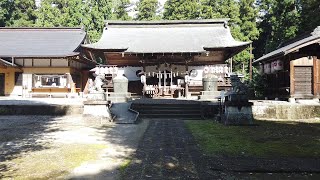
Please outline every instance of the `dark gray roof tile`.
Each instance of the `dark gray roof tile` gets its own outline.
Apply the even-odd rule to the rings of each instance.
[[[84,41],[86,34],[82,29],[78,28],[0,28],[0,57],[60,57],[73,56],[78,54],[77,50]]]
[[[290,41],[291,43],[285,45],[261,57],[253,62],[254,63],[256,63],[270,60],[284,56],[290,53],[298,48],[301,48],[307,46],[311,44],[318,43],[320,42],[320,26],[318,26],[313,32],[303,38],[297,38],[293,39]]]
[[[229,28],[226,23],[228,19],[220,19],[218,20],[209,20],[175,21],[131,21],[127,22],[121,21],[112,21],[108,22],[101,38],[97,43],[84,45],[83,46],[88,48],[109,50],[116,49],[124,51],[128,53],[181,53],[188,52],[198,53],[205,52],[205,47],[210,49],[232,47],[242,47],[247,46],[251,42],[244,42],[236,41],[232,36]]]

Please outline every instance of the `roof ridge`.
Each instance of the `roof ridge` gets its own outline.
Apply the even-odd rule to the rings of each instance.
[[[0,30],[82,30],[82,28],[80,27],[0,27]]]
[[[127,21],[111,20],[107,20],[105,21],[106,25],[170,25],[189,24],[215,24],[219,23],[220,24],[224,24],[228,22],[229,20],[229,18],[220,18],[218,19],[204,19],[198,20],[200,19],[192,20],[167,20],[149,21]]]

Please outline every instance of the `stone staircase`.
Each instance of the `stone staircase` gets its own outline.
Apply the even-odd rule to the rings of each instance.
[[[172,100],[174,101],[168,101],[168,103],[163,103],[166,101],[153,101],[153,103],[137,103],[133,102],[130,108],[140,113],[139,117],[142,118],[156,118],[177,119],[194,119],[201,120],[202,118],[202,111],[201,102],[195,102],[189,103],[191,102],[178,101]]]

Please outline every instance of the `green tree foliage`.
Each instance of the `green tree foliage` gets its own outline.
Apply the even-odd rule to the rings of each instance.
[[[0,27],[5,27],[8,22],[9,17],[10,19],[11,10],[12,12],[12,7],[13,3],[11,1],[7,0],[3,0],[1,1],[0,2]]]
[[[200,8],[198,1],[199,0],[182,0],[184,1],[178,0],[169,0],[165,3],[164,7],[164,11],[163,18],[169,20],[179,20],[196,19],[200,17],[200,12],[199,8]]]
[[[113,15],[113,19],[118,20],[122,20],[127,21],[125,20],[129,20],[133,19],[128,15],[128,10],[127,10],[131,5],[130,0],[117,0],[119,1],[115,1]]]
[[[79,0],[43,0],[37,14],[37,19],[36,26],[41,27],[78,27],[83,26],[88,33],[88,35],[91,41],[96,42],[101,36],[104,25],[104,20],[111,18],[111,0],[102,0],[98,1],[94,0],[89,0],[85,1]]]
[[[41,2],[41,6],[38,10],[37,13],[37,17],[36,26],[39,27],[55,27],[62,26],[61,19],[61,9],[58,8],[52,4],[52,0],[44,0]]]
[[[301,20],[300,33],[303,33],[311,31],[318,26],[320,26],[320,1],[318,0],[301,0]]]
[[[33,0],[2,0],[0,3],[0,26],[6,26],[25,27],[29,27],[34,25],[36,18],[35,12],[36,8],[35,1]]]
[[[89,0],[85,9],[85,13],[86,15],[84,19],[83,18],[83,23],[88,33],[89,37],[92,42],[95,42],[99,40],[104,28],[105,24],[105,20],[111,19],[112,14],[111,11],[112,4],[111,0],[98,0],[100,1],[93,0]]]
[[[137,6],[136,10],[138,11],[137,16],[135,19],[138,20],[159,20],[160,18],[161,17],[157,15],[157,9],[159,8],[159,4],[158,0],[141,0],[136,4]]]
[[[281,1],[273,0],[259,0],[260,10],[262,15],[261,20],[263,20],[259,23],[259,27],[261,30],[261,35],[258,41],[255,45],[258,45],[257,48],[261,48],[255,52],[260,56],[277,48],[280,43],[285,41],[296,36],[300,26],[300,14],[298,10],[299,6],[298,1],[294,0],[285,0]]]
[[[240,17],[239,6],[239,2],[236,0],[202,0],[201,2],[201,6],[204,6],[211,7],[212,11],[213,17],[218,18],[228,18],[230,19],[229,23],[231,24],[229,25],[236,25],[240,23]]]
[[[255,7],[255,3],[254,5],[255,0],[240,0],[239,3],[239,10],[240,14],[239,18],[241,22],[240,25],[241,31],[243,35],[243,38],[240,40],[248,41],[258,40],[259,32],[257,27],[257,23],[258,11]]]
[[[256,20],[258,12],[255,8],[254,4],[254,0],[239,0],[241,1],[233,0],[202,0],[202,6],[209,7],[214,11],[210,14],[214,14],[213,17],[220,18],[229,18],[229,24],[233,37],[238,40],[245,41],[250,41],[258,39],[259,32],[257,28]],[[242,73],[242,66],[248,67],[250,56],[249,49],[245,50],[233,58],[233,71],[237,71]]]

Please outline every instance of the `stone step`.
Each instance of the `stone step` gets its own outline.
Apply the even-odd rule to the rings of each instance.
[[[165,118],[176,119],[174,118],[179,119],[196,119],[201,120],[202,118],[201,114],[200,113],[198,114],[162,114],[158,113],[158,114],[153,113],[151,114],[140,114],[140,116],[138,117],[145,118]]]
[[[214,96],[215,97],[220,96],[221,92],[219,91],[201,91],[201,95]]]
[[[138,106],[140,107],[135,106],[131,106],[132,109],[137,110],[164,110],[168,109],[169,110],[184,110],[188,111],[189,110],[200,109],[200,106],[187,107],[179,106],[166,106],[168,107],[164,106]]]
[[[128,98],[126,97],[122,97],[112,96],[114,97],[109,96],[108,98],[107,96],[107,101],[111,101],[113,103],[123,102],[127,102],[128,100]]]
[[[180,114],[178,113],[183,114],[194,114],[201,113],[201,110],[199,109],[186,110],[176,109],[151,109],[149,110],[143,110],[141,111],[140,109],[140,114],[153,114],[151,113],[160,114]]]
[[[218,100],[217,96],[205,95],[200,95],[199,98],[201,100]]]

